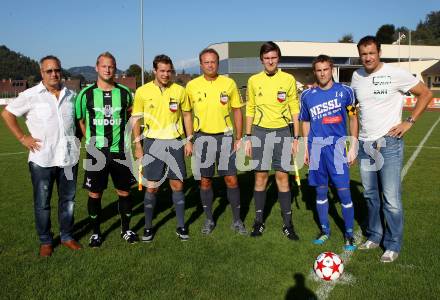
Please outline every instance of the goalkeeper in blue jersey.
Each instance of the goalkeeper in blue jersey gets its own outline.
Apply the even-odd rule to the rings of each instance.
[[[355,149],[358,132],[358,124],[355,107],[355,100],[353,91],[350,87],[333,81],[332,73],[333,61],[329,56],[321,55],[313,60],[312,68],[316,78],[317,86],[304,91],[301,96],[301,109],[299,118],[301,122],[305,145],[305,164],[309,166],[309,185],[316,188],[316,206],[321,227],[321,231],[318,236],[313,242],[319,245],[325,243],[330,236],[330,230],[328,218],[328,189],[329,179],[336,188],[341,202],[343,216],[345,223],[345,238],[344,249],[352,252],[356,249],[353,236],[354,210],[350,190],[349,166],[355,161]],[[350,135],[355,139],[350,142],[350,150],[346,152],[346,132],[347,112],[348,114]]]

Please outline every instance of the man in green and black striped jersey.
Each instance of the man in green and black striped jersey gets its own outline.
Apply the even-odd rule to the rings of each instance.
[[[129,243],[134,243],[138,241],[138,236],[129,227],[132,210],[132,202],[129,191],[135,180],[128,166],[118,163],[118,159],[123,161],[127,159],[124,152],[124,133],[131,109],[133,100],[130,90],[125,86],[115,83],[116,61],[113,55],[107,51],[98,56],[96,64],[96,70],[98,74],[97,82],[81,91],[76,100],[76,117],[79,121],[82,132],[86,138],[87,162],[83,187],[89,190],[88,209],[93,232],[89,242],[90,247],[99,247],[102,243],[102,237],[100,228],[101,200],[103,192],[107,187],[108,178],[110,174],[119,197],[118,206],[121,217],[121,236]]]

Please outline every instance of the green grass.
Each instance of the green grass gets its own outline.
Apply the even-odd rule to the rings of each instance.
[[[231,211],[225,199],[224,185],[220,179],[215,181],[217,227],[211,236],[201,236],[200,229],[204,219],[195,182],[191,179],[186,182],[186,217],[192,239],[184,244],[175,237],[175,219],[168,188],[163,189],[154,222],[158,230],[153,243],[128,245],[119,237],[119,218],[115,207],[116,196],[111,188],[103,196],[105,242],[99,250],[86,248],[76,253],[57,245],[54,255],[48,259],[38,258],[38,240],[34,226],[32,191],[27,164],[27,154],[5,154],[25,151],[1,123],[0,165],[1,175],[0,186],[3,196],[0,202],[0,298],[77,298],[212,299],[282,299],[287,296],[301,300],[301,295],[314,295],[320,284],[309,277],[314,259],[321,251],[328,250],[341,254],[343,238],[341,232],[342,222],[339,203],[334,202],[331,219],[333,234],[325,247],[314,246],[311,242],[318,230],[313,209],[314,198],[304,179],[305,169],[301,170],[303,187],[301,193],[294,187],[293,219],[302,241],[293,243],[281,235],[282,222],[273,181],[268,191],[266,233],[258,240],[233,234],[229,228],[231,221]],[[380,249],[369,252],[356,251],[344,270],[356,280],[349,285],[337,284],[330,295],[330,299],[399,299],[436,298],[440,293],[440,286],[435,282],[439,275],[438,248],[440,244],[438,213],[440,208],[438,179],[440,175],[438,160],[440,149],[427,147],[440,147],[440,126],[438,126],[425,145],[404,180],[403,197],[405,212],[405,232],[403,250],[398,260],[392,264],[386,265],[379,263]],[[75,235],[83,245],[87,245],[90,230],[87,224],[87,194],[78,184]],[[242,212],[247,228],[251,227],[254,217],[252,197],[253,177],[251,173],[239,174],[242,200]],[[427,112],[408,133],[405,139],[407,146],[416,146],[440,115],[435,112]],[[365,207],[361,194],[362,190],[358,168],[352,170],[352,193],[356,211],[356,226],[365,219]],[[142,194],[133,189],[135,204],[132,226],[142,235],[143,219]],[[58,233],[57,201],[52,201],[53,232]],[[405,162],[416,148],[405,147]],[[77,181],[82,184],[83,174],[81,170]],[[304,285],[294,279],[305,279]]]

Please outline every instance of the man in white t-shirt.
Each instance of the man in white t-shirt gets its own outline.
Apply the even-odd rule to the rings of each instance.
[[[79,140],[75,138],[74,107],[75,93],[62,85],[61,80],[61,63],[57,57],[51,55],[40,59],[40,68],[42,80],[39,84],[23,92],[1,112],[7,126],[18,141],[30,151],[28,159],[30,173],[33,187],[35,222],[40,241],[39,255],[43,257],[51,256],[53,251],[53,238],[51,230],[50,212],[50,200],[54,183],[56,182],[59,197],[58,214],[61,243],[68,248],[74,250],[80,249],[81,245],[73,239],[74,209],[76,188],[77,164],[79,156]],[[23,131],[17,121],[17,117],[25,116],[28,135]]]
[[[377,248],[382,242],[385,250],[380,262],[392,262],[398,257],[401,247],[403,232],[403,210],[401,200],[401,172],[403,160],[403,136],[414,124],[423,112],[432,98],[432,93],[425,85],[408,72],[380,61],[381,52],[379,43],[374,36],[366,36],[360,40],[357,46],[363,68],[359,69],[353,73],[351,86],[355,92],[359,107],[359,120],[361,125],[359,135],[359,156],[361,177],[368,209],[367,240],[358,249],[368,249]],[[412,93],[418,100],[410,116],[402,122],[403,95],[408,92]],[[383,213],[385,223],[381,218],[381,213]]]

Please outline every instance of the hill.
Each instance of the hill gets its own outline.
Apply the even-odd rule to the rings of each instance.
[[[96,80],[97,76],[97,74],[95,70],[95,67],[91,66],[81,66],[77,67],[72,67],[66,70],[73,76],[77,76],[82,75],[85,79],[88,82],[92,82]],[[118,74],[122,74],[124,72],[118,69],[117,69],[116,73]]]
[[[24,79],[28,80],[29,84],[31,85],[41,79],[40,73],[39,66],[38,62],[32,59],[17,52],[11,50],[4,45],[0,45],[0,79]]]

